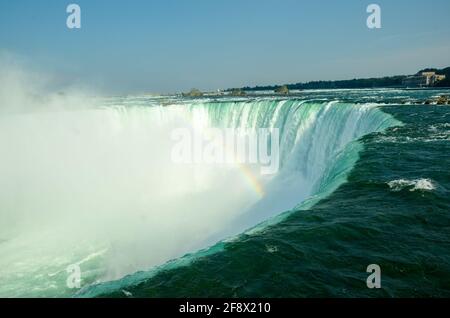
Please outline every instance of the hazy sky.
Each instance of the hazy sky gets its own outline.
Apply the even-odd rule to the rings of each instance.
[[[450,66],[450,0],[421,1],[417,0],[344,0],[340,1],[322,0],[124,0],[13,0],[0,0],[0,50],[19,56],[35,67],[55,75],[59,83],[80,83],[112,92],[174,92],[197,87],[204,90],[252,85],[279,84],[324,79],[339,79],[413,73],[421,68]],[[366,7],[372,3],[380,4],[382,11],[382,28],[377,30],[368,29]],[[66,8],[71,2],[81,6],[81,29],[68,29]]]

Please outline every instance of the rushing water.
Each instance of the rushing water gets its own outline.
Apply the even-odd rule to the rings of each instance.
[[[444,91],[362,90],[337,91],[307,91],[291,97],[253,96],[237,99],[222,97],[193,100],[174,97],[131,96],[102,99],[92,108],[70,111],[11,114],[0,117],[0,143],[6,154],[0,158],[1,187],[0,296],[112,296],[116,297],[199,296],[284,296],[288,297],[341,296],[448,296],[450,292],[450,171],[450,106],[413,105]],[[260,128],[280,129],[280,171],[274,176],[258,176],[255,167],[249,167],[257,179],[250,183],[241,166],[175,165],[170,160],[172,130],[179,126],[193,127],[202,131],[210,127],[255,129]],[[366,287],[366,266],[376,263],[382,267],[383,289],[374,291]],[[67,265],[78,264],[82,275],[82,290],[67,288]]]

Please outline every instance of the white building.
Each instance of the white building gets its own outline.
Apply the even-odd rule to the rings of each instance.
[[[419,74],[411,76],[408,77],[403,80],[403,85],[406,87],[425,87],[432,86],[436,83],[446,78],[446,76],[445,75],[441,75],[435,74],[437,73],[432,71],[430,72],[422,72]]]

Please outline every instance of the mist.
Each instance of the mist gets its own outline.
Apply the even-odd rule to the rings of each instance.
[[[65,288],[65,268],[72,263],[80,264],[82,271],[95,272],[95,279],[101,281],[119,278],[139,270],[145,270],[213,243],[209,238],[259,198],[246,183],[237,167],[186,165],[172,163],[170,159],[172,146],[171,133],[175,127],[189,126],[178,106],[167,107],[105,107],[90,93],[68,89],[64,93],[46,92],[43,85],[44,75],[28,72],[19,64],[3,62],[0,81],[0,250],[2,256],[0,275],[6,281],[19,274],[23,276],[44,275],[39,283],[33,281],[34,287],[53,289]],[[21,280],[23,291],[29,288],[26,278]]]
[[[52,296],[73,295],[76,291],[68,289],[66,269],[74,264],[80,266],[82,287],[95,283],[118,279],[130,274],[152,269],[169,261],[211,246],[219,241],[251,229],[260,228],[284,211],[289,211],[308,198],[319,199],[343,183],[358,158],[359,147],[352,143],[365,134],[399,123],[373,105],[296,100],[289,104],[284,100],[258,100],[211,102],[184,100],[180,103],[160,105],[160,101],[140,96],[105,98],[72,86],[56,92],[49,90],[44,80],[52,78],[30,70],[19,63],[4,63],[5,70],[0,77],[0,150],[0,295],[15,296]],[[208,138],[214,125],[224,128],[280,128],[280,171],[274,175],[261,175],[261,164],[242,166],[239,162],[220,165],[197,162],[181,164],[174,161],[172,155],[174,148],[173,131],[187,129]]]

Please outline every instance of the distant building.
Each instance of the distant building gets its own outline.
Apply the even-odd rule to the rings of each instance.
[[[405,78],[402,83],[404,87],[427,87],[432,86],[438,82],[445,79],[447,77],[444,75],[439,75],[434,72],[420,72],[422,73]]]

